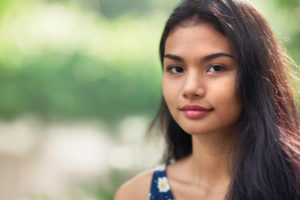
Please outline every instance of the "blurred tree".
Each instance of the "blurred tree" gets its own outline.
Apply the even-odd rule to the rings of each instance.
[[[277,12],[280,13],[284,12],[287,16],[286,15],[286,19],[290,21],[289,23],[292,27],[289,29],[293,30],[287,42],[286,43],[287,47],[290,52],[292,56],[298,64],[299,66],[300,60],[300,50],[299,46],[300,42],[300,27],[299,23],[300,19],[300,1],[298,0],[277,0],[273,1],[277,4]]]
[[[154,10],[167,11],[169,12],[180,0],[167,0],[163,1],[155,0],[142,0],[144,1],[136,0],[45,0],[43,1],[52,2],[72,2],[72,3],[76,2],[76,3],[88,8],[94,10],[98,12],[102,15],[108,18],[114,18],[119,17],[125,15],[135,15],[139,16],[144,15]]]
[[[143,1],[131,0],[37,0],[0,0],[0,99],[0,116],[4,118],[14,118],[27,113],[44,117],[77,118],[101,118],[113,122],[129,115],[141,114],[154,115],[160,96],[160,65],[158,59],[158,44],[161,30],[167,16],[159,12],[150,12],[161,8],[167,10],[174,6],[179,0],[170,1],[148,0]],[[265,6],[263,13],[269,19],[271,26],[277,29],[276,33],[284,31],[282,40],[296,61],[300,63],[300,26],[299,1],[294,0],[256,1]]]

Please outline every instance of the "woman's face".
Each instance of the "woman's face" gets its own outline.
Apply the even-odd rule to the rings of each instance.
[[[241,114],[242,106],[238,97],[235,91],[235,86],[237,71],[233,48],[227,38],[213,28],[210,24],[201,23],[199,24],[182,27],[178,26],[168,37],[165,44],[164,67],[163,71],[162,86],[163,94],[171,114],[175,120],[184,131],[190,134],[203,134],[215,132],[232,132],[236,126]]]

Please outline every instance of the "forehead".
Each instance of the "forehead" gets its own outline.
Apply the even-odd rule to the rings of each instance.
[[[165,53],[176,53],[181,54],[186,53],[190,53],[195,50],[199,54],[207,54],[211,53],[222,52],[229,53],[233,55],[234,52],[229,40],[221,33],[216,30],[213,26],[208,23],[196,23],[198,24],[193,24],[181,26],[177,26],[169,35],[166,41],[165,46]]]

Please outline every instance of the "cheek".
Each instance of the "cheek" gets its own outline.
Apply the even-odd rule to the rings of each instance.
[[[175,83],[170,80],[170,78],[163,78],[162,81],[162,90],[163,96],[166,102],[167,106],[168,107],[170,112],[174,115],[176,110],[177,110],[178,104],[178,100],[180,97],[180,88],[178,83]]]
[[[173,98],[173,101],[176,95],[177,97],[178,89],[179,88],[177,88],[175,83],[173,83],[171,82],[173,81],[168,78],[163,77],[162,82],[162,89],[163,95],[166,101],[168,102],[172,100]]]
[[[162,90],[164,97],[166,94],[164,93],[168,92],[166,90],[167,86],[168,88],[167,83],[165,79],[163,74],[162,81]]]
[[[235,84],[235,79],[230,79],[222,83],[222,87],[216,87],[212,90],[214,91],[213,96],[210,96],[211,101],[213,105],[217,111],[218,115],[215,117],[219,117],[221,119],[228,119],[229,121],[233,121],[237,120],[240,116],[242,108],[242,106],[239,98],[237,94],[236,95]]]

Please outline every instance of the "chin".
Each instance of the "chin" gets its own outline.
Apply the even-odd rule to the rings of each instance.
[[[218,127],[209,125],[211,123],[206,121],[196,119],[194,120],[189,120],[177,118],[176,122],[181,128],[182,129],[187,133],[191,135],[204,135],[211,132],[216,131],[217,128]]]

